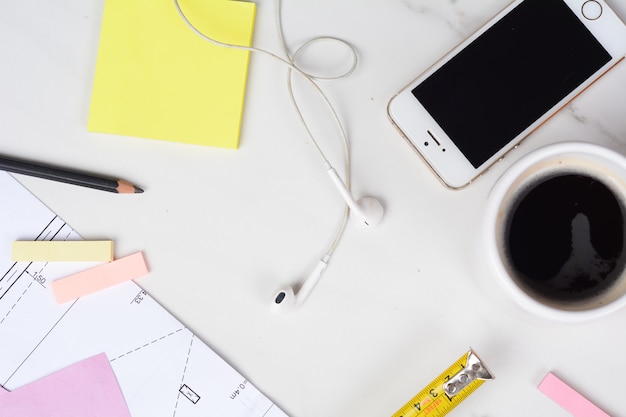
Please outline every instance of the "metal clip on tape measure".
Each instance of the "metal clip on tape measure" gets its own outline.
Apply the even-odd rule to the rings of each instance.
[[[461,357],[400,409],[391,417],[416,417],[420,416],[439,417],[444,416],[473,392],[487,380],[491,380],[495,378],[471,348],[466,354]]]

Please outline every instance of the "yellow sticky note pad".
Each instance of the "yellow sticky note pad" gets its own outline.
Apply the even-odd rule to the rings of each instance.
[[[228,148],[238,147],[250,52],[221,47],[207,42],[189,29],[178,13],[173,0],[106,0],[104,10],[88,125],[90,131]],[[256,8],[255,3],[226,0],[179,0],[181,8],[192,24],[205,35],[225,43],[251,46]]]
[[[12,261],[17,262],[23,261],[30,262],[35,262],[39,261],[48,262],[108,262],[112,260],[114,255],[114,246],[113,241],[15,241],[12,245]]]

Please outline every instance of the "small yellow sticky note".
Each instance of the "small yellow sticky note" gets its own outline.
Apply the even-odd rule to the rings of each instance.
[[[12,245],[12,261],[17,262],[23,261],[30,262],[109,262],[113,260],[114,252],[114,246],[113,241],[15,241]]]
[[[203,39],[189,29],[177,11],[173,0],[105,0],[104,10],[88,124],[89,131],[228,148],[238,148],[250,52],[216,46]],[[201,32],[224,43],[251,46],[256,6],[250,2],[223,0],[178,0],[189,21]]]

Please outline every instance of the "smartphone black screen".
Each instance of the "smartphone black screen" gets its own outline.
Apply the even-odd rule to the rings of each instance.
[[[525,0],[448,62],[411,91],[474,167],[478,167],[570,93],[611,59],[610,55],[579,20],[569,7],[561,0]]]

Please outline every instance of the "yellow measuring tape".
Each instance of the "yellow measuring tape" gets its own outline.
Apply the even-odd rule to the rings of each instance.
[[[400,409],[391,417],[416,417],[420,416],[437,417],[444,416],[472,393],[487,380],[491,380],[495,378],[474,352],[471,349],[461,357]]]

